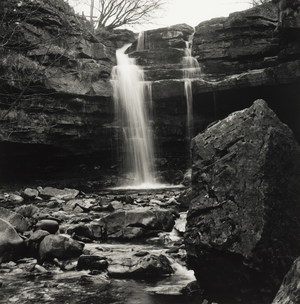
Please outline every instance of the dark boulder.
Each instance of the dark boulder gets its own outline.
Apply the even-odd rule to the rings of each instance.
[[[58,231],[59,227],[59,225],[57,221],[52,219],[44,219],[40,220],[36,223],[35,228],[38,230],[43,230],[48,232],[52,234],[54,234]]]
[[[192,182],[193,196],[187,218],[185,238],[188,265],[194,270],[197,279],[210,298],[232,297],[246,290],[249,292],[243,296],[256,295],[261,288],[269,292],[271,299],[275,295],[285,275],[291,266],[293,261],[300,253],[300,225],[299,221],[300,211],[300,148],[294,138],[292,131],[277,118],[273,111],[269,109],[265,101],[257,99],[251,107],[235,113],[209,127],[192,140],[192,153],[193,165]]]

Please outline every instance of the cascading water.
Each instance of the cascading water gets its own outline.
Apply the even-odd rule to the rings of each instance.
[[[112,82],[114,94],[115,109],[118,121],[120,121],[123,132],[124,144],[126,153],[124,165],[125,170],[133,174],[133,185],[151,185],[154,181],[152,176],[154,168],[154,153],[152,132],[150,127],[149,116],[148,112],[152,113],[152,109],[149,109],[151,105],[151,83],[144,81],[144,72],[135,63],[134,59],[128,57],[125,52],[127,45],[117,51],[116,55],[117,59],[117,64],[112,71]]]
[[[201,71],[199,64],[196,58],[192,57],[191,52],[190,44],[187,40],[186,44],[185,55],[182,60],[183,71],[184,87],[187,105],[187,140],[188,138],[189,142],[194,135],[193,110],[193,103],[192,84],[192,80],[200,77]]]
[[[137,42],[137,46],[136,50],[139,51],[143,51],[145,48],[145,43],[147,35],[148,34],[143,31],[139,33]]]

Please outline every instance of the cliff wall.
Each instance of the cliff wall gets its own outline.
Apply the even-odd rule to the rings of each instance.
[[[112,67],[116,64],[115,50],[128,42],[134,42],[127,52],[144,68],[146,79],[152,86],[154,136],[157,146],[156,152],[157,164],[161,170],[172,169],[182,171],[190,165],[187,117],[188,113],[185,89],[183,58],[191,45],[191,53],[199,64],[202,73],[191,79],[193,100],[194,136],[212,122],[225,117],[232,112],[250,106],[257,98],[263,98],[283,122],[287,123],[300,141],[299,108],[300,47],[299,36],[299,1],[292,1],[289,7],[278,9],[278,4],[272,2],[246,11],[234,13],[227,18],[218,18],[200,23],[195,29],[185,24],[144,32],[143,48],[137,49],[137,35],[129,31],[119,30],[109,33],[105,32],[95,33],[86,19],[78,15],[63,1],[45,0],[1,1],[0,9],[2,33],[0,47],[0,130],[0,152],[1,178],[5,179],[31,173],[37,169],[43,177],[48,172],[64,171],[68,167],[77,168],[80,176],[88,172],[121,167],[121,156],[118,144],[122,135],[119,124],[115,119],[110,79]]]

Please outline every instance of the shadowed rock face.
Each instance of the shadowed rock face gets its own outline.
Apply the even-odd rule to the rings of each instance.
[[[299,240],[300,230],[299,218],[300,214],[300,149],[290,129],[279,121],[273,111],[269,109],[265,101],[257,100],[250,108],[237,112],[209,127],[192,140],[192,154],[193,164],[192,183],[193,195],[188,213],[185,237],[189,265],[195,272],[197,279],[209,297],[213,300],[228,298],[241,294],[245,297],[254,296],[262,289],[274,297],[284,276],[300,252]]]

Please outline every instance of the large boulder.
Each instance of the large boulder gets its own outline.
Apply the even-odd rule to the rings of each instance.
[[[55,258],[62,259],[67,259],[79,257],[83,253],[84,244],[82,243],[62,235],[46,235],[41,242],[39,246],[39,257],[41,261],[47,260],[51,260]]]
[[[26,254],[25,248],[26,248],[24,240],[20,237],[14,228],[9,222],[5,220],[0,218],[0,263],[18,259],[25,256]]]
[[[256,100],[251,107],[232,114],[211,126],[194,138],[191,145],[193,165],[192,182],[193,198],[188,212],[185,239],[188,265],[195,271],[195,275],[209,297],[215,299],[230,297],[248,291],[244,296],[255,295],[262,289],[269,292],[270,298],[274,296],[293,261],[300,253],[300,226],[299,222],[300,210],[300,148],[294,138],[292,131],[282,123],[263,100]]]

